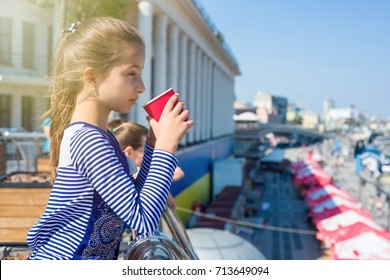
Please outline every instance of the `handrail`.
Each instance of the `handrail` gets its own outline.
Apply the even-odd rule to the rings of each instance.
[[[191,260],[197,260],[199,259],[197,255],[195,253],[193,249],[189,239],[181,222],[179,218],[169,205],[166,205],[161,218],[163,222],[165,222],[168,227],[173,239],[177,242],[188,255]]]

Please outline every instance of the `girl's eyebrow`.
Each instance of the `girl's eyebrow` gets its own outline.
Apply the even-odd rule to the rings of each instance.
[[[143,66],[139,65],[130,65],[126,68],[130,68],[128,69],[132,68],[136,68],[140,70],[141,70],[145,67],[142,65]]]

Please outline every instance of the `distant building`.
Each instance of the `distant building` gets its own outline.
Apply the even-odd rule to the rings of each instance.
[[[287,106],[287,98],[272,95],[265,92],[259,92],[255,95],[253,103],[257,109],[256,113],[258,116],[261,123],[284,124],[286,124]]]
[[[317,113],[310,111],[304,111],[300,113],[300,115],[302,119],[302,128],[307,129],[317,130],[319,126],[319,117]]]
[[[252,105],[239,103],[240,102],[235,102],[234,105],[234,115],[237,116],[243,113],[247,112],[251,112],[255,114],[256,114],[256,107]]]
[[[235,130],[243,130],[252,129],[257,130],[259,127],[259,119],[257,115],[256,114],[256,107],[250,105],[246,105],[235,102],[234,105],[235,114],[233,115],[233,119],[235,122]]]
[[[326,99],[323,103],[323,111],[324,117],[328,112],[329,110],[335,107],[335,101],[332,99]]]
[[[299,107],[294,103],[289,103],[287,108],[286,119],[288,123],[293,124],[301,124],[302,121],[300,116],[301,108]]]
[[[301,125],[302,128],[306,129],[317,130],[319,126],[320,119],[317,113],[311,111],[305,110],[303,110],[295,104],[291,102],[288,106],[288,110],[286,118],[289,124],[297,125]]]
[[[349,107],[338,107],[330,108],[327,112],[324,118],[325,120],[325,125],[327,130],[340,129],[345,128],[349,121],[353,120],[357,122],[359,121],[360,112],[355,108],[353,106]]]

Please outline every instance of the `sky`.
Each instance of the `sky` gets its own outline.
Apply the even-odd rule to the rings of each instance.
[[[287,98],[289,103],[294,103],[308,110],[323,114],[323,100],[334,99],[336,107],[348,107],[353,106],[361,112],[383,117],[390,116],[390,1],[386,0],[198,0],[224,38],[238,62],[241,74],[235,78],[236,101],[252,104],[254,96],[260,91]]]

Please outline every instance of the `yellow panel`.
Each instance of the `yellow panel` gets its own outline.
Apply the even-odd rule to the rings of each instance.
[[[208,202],[210,198],[210,191],[211,183],[210,185],[211,178],[210,174],[208,173],[202,177],[175,197],[175,201],[178,206],[185,208],[192,209],[194,202],[199,202],[204,204]],[[189,217],[189,214],[181,212],[182,211],[177,211],[177,214],[185,225]]]

